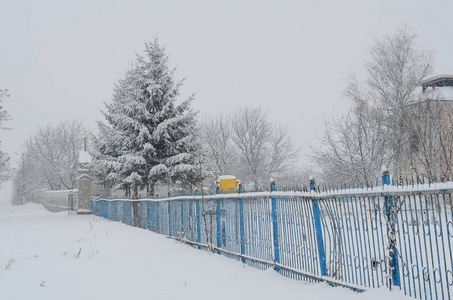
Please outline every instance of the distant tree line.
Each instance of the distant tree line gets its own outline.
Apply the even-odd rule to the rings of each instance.
[[[21,204],[29,200],[28,198],[31,192],[40,189],[57,190],[76,189],[76,183],[79,151],[83,148],[83,138],[87,136],[87,131],[79,120],[61,122],[55,126],[49,125],[40,128],[25,141],[24,148],[25,148],[18,166],[13,181],[13,204]]]

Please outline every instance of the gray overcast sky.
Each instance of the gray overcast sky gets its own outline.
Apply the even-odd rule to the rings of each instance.
[[[0,133],[1,148],[17,160],[24,140],[40,126],[64,120],[76,118],[84,121],[87,126],[94,129],[97,121],[102,119],[103,102],[111,100],[113,87],[138,52],[143,50],[145,41],[151,40],[157,35],[169,54],[172,66],[177,66],[176,78],[188,77],[181,91],[183,99],[196,92],[193,107],[202,114],[229,113],[241,105],[262,106],[273,120],[286,124],[297,145],[301,147],[303,153],[309,153],[308,143],[317,143],[316,136],[322,135],[324,118],[328,119],[346,113],[350,105],[341,95],[350,72],[360,72],[374,41],[395,31],[405,24],[419,32],[419,44],[435,52],[435,74],[453,74],[453,28],[451,24],[453,5],[452,0],[416,1],[378,0],[274,1],[139,1],[135,0],[101,1],[86,0],[70,1],[42,1],[0,0],[0,89],[8,88],[11,96],[3,104],[14,119],[8,124],[15,130]]]

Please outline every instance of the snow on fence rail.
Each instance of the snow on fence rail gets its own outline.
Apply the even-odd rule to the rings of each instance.
[[[139,227],[182,240],[194,246],[207,248],[259,268],[273,267],[283,276],[314,282],[324,281],[334,286],[345,286],[361,291],[370,288],[384,286],[402,289],[408,296],[421,299],[451,299],[453,287],[453,261],[452,254],[453,232],[453,215],[452,202],[453,182],[425,186],[389,187],[388,177],[383,176],[383,188],[344,190],[318,193],[313,181],[310,192],[277,192],[275,185],[271,185],[271,192],[228,194],[205,196],[189,196],[159,199],[92,199],[92,210],[94,214],[112,220]]]
[[[45,208],[53,212],[66,211],[76,211],[78,202],[78,189],[66,190],[60,190],[50,191],[46,189],[41,190],[37,190],[30,193],[30,198],[31,202],[43,204]]]

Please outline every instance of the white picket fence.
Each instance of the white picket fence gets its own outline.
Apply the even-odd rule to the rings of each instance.
[[[50,191],[46,189],[42,189],[40,190],[36,190],[31,192],[29,198],[31,202],[43,204],[44,207],[50,211],[54,212],[67,211],[77,211],[78,205],[78,190],[76,189],[66,190]]]

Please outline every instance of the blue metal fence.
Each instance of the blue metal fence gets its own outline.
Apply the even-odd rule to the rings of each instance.
[[[341,190],[333,192],[319,192],[314,188],[309,192],[278,192],[272,185],[270,192],[202,196],[189,196],[161,199],[97,199],[92,201],[93,214],[112,220],[137,226],[172,237],[181,239],[199,248],[206,248],[240,260],[257,268],[273,267],[281,274],[288,277],[310,281],[325,281],[332,285],[346,286],[358,290],[383,286],[398,288],[408,295],[420,299],[452,299],[453,263],[452,252],[453,234],[452,183],[431,186],[399,187],[388,186],[371,189]]]

